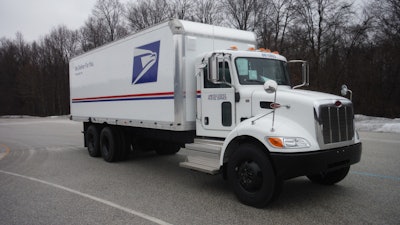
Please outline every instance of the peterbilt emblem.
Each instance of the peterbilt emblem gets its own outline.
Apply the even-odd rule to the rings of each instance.
[[[333,104],[337,107],[340,108],[342,106],[342,102],[338,101],[337,101]]]

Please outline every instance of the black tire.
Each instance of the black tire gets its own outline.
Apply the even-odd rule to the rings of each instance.
[[[131,144],[129,139],[125,132],[121,127],[120,129],[116,129],[116,130],[118,137],[118,148],[119,146],[118,153],[118,158],[117,160],[123,161],[128,159],[129,158],[130,148]]]
[[[264,150],[253,144],[242,144],[236,152],[234,152],[228,163],[227,174],[228,172],[228,178],[236,196],[242,203],[259,208],[265,207],[275,199],[276,199],[280,192],[282,185],[282,180],[277,178],[272,165]]]
[[[348,166],[337,170],[326,172],[322,172],[318,174],[313,175],[309,175],[307,176],[312,182],[325,185],[332,185],[337,183],[344,179],[347,175],[350,169],[350,166]]]
[[[98,157],[101,155],[100,148],[100,143],[99,139],[100,139],[98,130],[96,125],[92,124],[93,125],[90,125],[86,131],[85,136],[88,152],[91,157]]]
[[[172,155],[176,153],[180,150],[180,146],[174,143],[162,142],[161,142],[156,145],[158,146],[155,146],[155,150],[158,155]]]
[[[117,130],[110,127],[104,127],[101,132],[100,137],[100,146],[101,152],[103,159],[107,162],[113,162],[117,161],[119,157],[118,144],[118,137]]]

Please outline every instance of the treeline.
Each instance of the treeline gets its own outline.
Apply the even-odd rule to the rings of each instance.
[[[158,0],[143,0],[133,1],[123,4],[118,0],[98,0],[88,18],[79,30],[71,30],[63,25],[56,27],[39,40],[29,43],[25,41],[21,33],[17,33],[15,39],[0,38],[0,47],[0,115],[18,114],[43,116],[69,114],[69,90],[68,63],[70,58],[112,41],[119,39],[127,35],[171,18],[175,18],[254,31],[257,35],[259,46],[278,51],[289,59],[305,59],[311,63],[311,89],[338,94],[341,84],[347,84],[352,91],[356,112],[369,115],[391,117],[400,117],[400,61],[400,2],[396,0],[373,0],[361,7],[349,1],[343,0]]]

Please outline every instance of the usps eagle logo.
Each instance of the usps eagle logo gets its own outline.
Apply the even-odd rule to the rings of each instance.
[[[135,48],[134,54],[133,65],[132,84],[137,84],[155,82],[157,81],[158,71],[159,52],[160,46],[160,40],[155,42],[138,47]]]

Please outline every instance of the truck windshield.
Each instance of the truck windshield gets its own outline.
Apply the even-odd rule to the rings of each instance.
[[[271,79],[276,81],[280,85],[290,85],[286,62],[278,60],[262,58],[246,58],[240,57],[242,58],[236,58],[235,61],[237,72],[239,79],[240,84],[247,85],[255,85],[264,84],[267,80]]]

